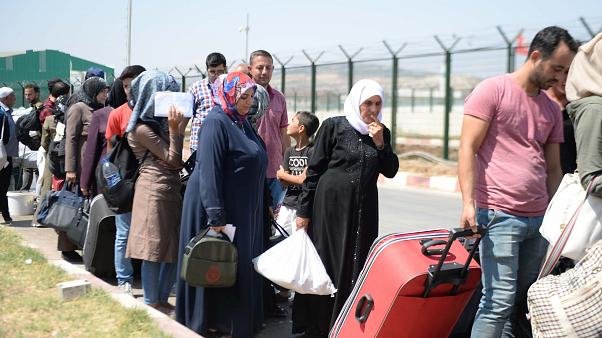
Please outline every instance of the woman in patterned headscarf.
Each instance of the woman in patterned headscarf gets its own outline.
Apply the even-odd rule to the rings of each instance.
[[[255,83],[245,73],[235,72],[219,77],[212,86],[217,105],[210,110],[199,132],[199,143],[196,166],[188,182],[184,200],[181,228],[179,261],[181,265],[184,248],[193,237],[208,227],[220,232],[227,223],[237,227],[233,241],[238,251],[237,283],[231,288],[198,288],[190,286],[183,280],[178,281],[176,309],[176,319],[194,331],[204,334],[211,332],[236,337],[252,337],[259,328],[263,319],[262,300],[262,279],[254,270],[251,260],[263,252],[263,205],[265,174],[267,155],[260,139],[246,118],[253,101]]]
[[[164,312],[170,312],[175,308],[167,302],[175,279],[182,200],[180,194],[181,185],[179,175],[182,165],[182,151],[184,135],[187,120],[183,118],[182,113],[172,107],[168,113],[169,118],[155,116],[154,93],[161,91],[179,91],[179,86],[171,76],[159,71],[144,71],[132,83],[131,92],[134,106],[127,130],[129,143],[138,160],[142,162],[139,170],[140,174],[136,182],[131,218],[131,224],[125,256],[142,260],[142,283],[145,303]]]

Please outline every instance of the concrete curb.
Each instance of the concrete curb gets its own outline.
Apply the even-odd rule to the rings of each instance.
[[[396,138],[397,144],[416,145],[439,146],[443,146],[443,140],[439,138],[422,138],[400,137]],[[449,146],[454,147],[459,147],[459,139],[449,139]]]
[[[448,192],[458,192],[460,191],[457,177],[453,176],[426,176],[409,172],[398,172],[394,178],[390,179],[380,175],[378,181],[379,186],[395,188],[396,187],[411,187],[429,189]]]
[[[76,279],[84,279],[90,282],[93,287],[99,288],[108,293],[110,297],[126,308],[132,308],[145,310],[149,316],[163,332],[175,338],[198,337],[203,337],[161,312],[149,306],[129,295],[124,293],[116,286],[111,285],[82,268],[61,259],[50,259],[43,249],[32,244],[24,240],[24,245],[34,248],[44,255],[48,259],[49,263],[54,265],[60,268]]]

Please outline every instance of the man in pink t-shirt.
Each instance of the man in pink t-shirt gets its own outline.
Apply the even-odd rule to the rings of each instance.
[[[253,79],[258,85],[265,87],[269,95],[270,101],[268,111],[260,118],[258,126],[258,132],[265,144],[268,158],[268,165],[266,171],[266,176],[272,197],[271,207],[274,208],[281,203],[284,196],[284,189],[276,177],[276,173],[282,163],[284,151],[290,146],[290,138],[286,133],[286,128],[288,125],[288,119],[285,99],[284,95],[274,88],[269,85],[274,67],[271,54],[264,50],[258,50],[251,53],[249,67],[250,72]]]
[[[527,289],[536,280],[541,262],[546,253],[547,243],[538,231],[549,200],[559,185],[562,176],[559,158],[559,143],[563,142],[562,117],[559,107],[542,91],[562,80],[577,50],[577,44],[566,30],[556,27],[548,27],[537,33],[531,44],[526,61],[516,72],[483,80],[466,99],[459,154],[459,178],[463,202],[461,221],[462,227],[473,227],[477,224],[487,226],[487,232],[483,237],[480,248],[483,294],[472,330],[472,337],[530,336],[531,328],[525,318]]]

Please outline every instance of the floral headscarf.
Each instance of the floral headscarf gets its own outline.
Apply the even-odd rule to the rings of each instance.
[[[142,73],[133,80],[131,87],[132,102],[134,106],[130,120],[126,129],[127,133],[133,130],[135,126],[138,122],[142,122],[164,131],[168,131],[167,118],[163,117],[155,117],[154,97],[156,92],[163,91],[167,91],[178,92],[181,88],[172,76],[160,71],[150,70]]]
[[[242,123],[244,118],[237,112],[235,107],[236,103],[243,93],[244,93],[251,88],[256,89],[256,84],[247,74],[240,72],[231,72],[233,73],[224,74],[218,77],[215,81],[212,86],[214,101],[223,109],[225,113],[229,115],[231,119],[238,123]]]

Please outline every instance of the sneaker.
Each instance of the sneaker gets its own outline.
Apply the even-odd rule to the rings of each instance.
[[[8,218],[4,218],[4,222],[1,224],[11,225],[13,221],[13,219],[9,217]]]
[[[41,228],[46,228],[46,226],[39,223],[35,221],[32,221],[31,225],[32,227]]]
[[[125,282],[123,283],[118,285],[118,287],[122,292],[131,296],[133,296],[132,286],[131,283],[127,282]]]

